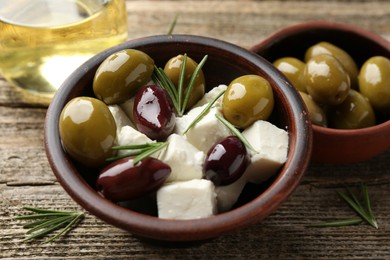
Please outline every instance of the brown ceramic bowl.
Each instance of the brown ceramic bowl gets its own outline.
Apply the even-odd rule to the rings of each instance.
[[[172,36],[162,35],[133,40],[100,53],[85,63],[70,76],[56,94],[48,110],[45,126],[45,143],[48,160],[59,182],[75,201],[88,211],[110,224],[131,232],[141,237],[159,240],[174,241],[202,240],[215,237],[259,221],[274,212],[279,206],[293,191],[297,186],[307,167],[310,158],[312,137],[310,122],[306,116],[306,110],[298,94],[279,72],[265,60],[249,51],[228,43],[213,39],[196,36],[176,35]],[[261,75],[268,79],[272,86],[275,98],[275,108],[271,121],[278,126],[287,129],[289,133],[289,147],[288,160],[273,179],[261,185],[249,185],[239,202],[232,211],[207,218],[194,220],[164,220],[148,214],[141,210],[129,209],[118,205],[100,196],[94,188],[94,180],[84,176],[93,176],[93,170],[80,167],[63,151],[59,134],[59,119],[61,111],[65,105],[71,98],[82,95],[91,95],[91,84],[98,65],[111,54],[126,48],[134,48],[145,52],[153,58],[158,66],[163,66],[168,59],[182,53],[186,53],[195,60],[199,60],[206,54],[210,55],[203,69],[208,87],[216,86],[221,83],[227,84],[236,77],[249,73]],[[145,207],[142,203],[133,207]]]
[[[376,34],[351,25],[330,22],[318,21],[312,21],[288,26],[272,34],[262,41],[249,49],[271,62],[279,58],[286,56],[292,56],[302,60],[305,52],[307,48],[321,41],[327,41],[347,51],[354,58],[359,68],[370,56],[381,55],[390,58],[390,43],[385,39]],[[353,163],[369,159],[381,153],[390,147],[390,121],[387,116],[386,118],[380,118],[378,124],[372,127],[354,130],[341,130],[322,127],[313,125],[313,145],[312,160],[317,162],[328,163]]]

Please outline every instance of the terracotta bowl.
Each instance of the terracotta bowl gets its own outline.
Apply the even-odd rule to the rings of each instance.
[[[47,157],[54,173],[60,183],[73,199],[89,212],[108,223],[144,238],[169,241],[193,241],[213,238],[256,222],[266,217],[276,210],[282,202],[286,200],[297,186],[306,169],[310,159],[312,136],[310,122],[306,116],[306,110],[298,94],[279,72],[265,60],[249,51],[228,43],[213,39],[196,36],[180,35],[170,36],[164,35],[137,39],[109,49],[93,57],[74,72],[57,92],[48,110],[45,126],[45,142]],[[100,196],[94,188],[94,181],[87,178],[85,172],[91,170],[78,166],[63,150],[59,134],[59,117],[62,109],[71,98],[82,95],[91,95],[91,85],[95,71],[100,63],[111,54],[126,48],[134,48],[145,52],[153,58],[158,66],[162,67],[168,59],[179,54],[186,53],[195,60],[199,60],[206,54],[210,55],[203,69],[206,79],[206,83],[209,88],[222,83],[227,84],[236,77],[249,73],[261,75],[269,80],[272,85],[276,103],[272,118],[272,122],[278,126],[287,129],[289,133],[289,147],[288,160],[273,179],[261,185],[249,185],[245,189],[242,197],[233,210],[207,218],[194,220],[164,220],[140,210],[130,209],[118,205]],[[146,206],[141,204],[133,208]],[[94,175],[89,172],[89,176]]]
[[[306,49],[311,46],[321,41],[327,41],[347,51],[355,60],[359,68],[370,56],[381,55],[390,58],[390,42],[376,34],[351,25],[330,22],[318,21],[312,21],[288,26],[272,34],[259,43],[251,47],[250,50],[258,54],[269,61],[272,62],[279,58],[286,56],[291,56],[302,60]],[[388,117],[378,119],[378,124],[372,127],[355,130],[341,130],[322,127],[313,125],[313,145],[312,160],[316,162],[327,163],[353,163],[363,161],[371,158],[383,152],[390,147],[390,121]]]

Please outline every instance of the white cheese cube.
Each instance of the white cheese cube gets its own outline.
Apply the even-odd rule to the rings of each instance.
[[[134,127],[134,125],[130,119],[126,114],[120,107],[119,105],[109,105],[108,107],[110,111],[114,118],[117,128],[117,136],[123,126],[129,126]]]
[[[225,212],[231,209],[238,199],[246,183],[246,179],[243,174],[243,176],[233,183],[229,185],[223,186],[217,186],[215,187],[215,191],[217,195],[217,205],[218,211],[219,213],[224,212]]]
[[[222,115],[218,107],[212,107],[204,117],[193,126],[188,131],[185,136],[190,143],[203,152],[207,153],[212,146],[216,143],[221,141],[224,138],[231,135],[231,131],[221,122],[216,118],[215,114]],[[176,124],[176,133],[182,134],[187,128],[194,120],[204,109],[208,105],[203,105],[205,106],[195,108],[189,111],[189,113],[181,118],[177,119]]]
[[[166,219],[196,219],[208,217],[216,213],[216,197],[213,182],[203,179],[193,180],[182,182],[177,182],[166,184],[157,191],[157,195],[158,217]]]
[[[166,149],[160,153],[159,159],[168,164],[171,168],[171,173],[166,182],[183,181],[194,179],[201,179],[203,175],[203,163],[205,158],[205,154],[201,151],[200,151],[191,144],[182,136],[175,134],[171,134],[167,139],[168,145]]]
[[[227,86],[223,84],[213,88],[208,92],[195,104],[193,108],[197,107],[202,106],[210,102],[216,98],[221,92],[226,90],[227,88]],[[222,107],[223,94],[214,104],[214,106]]]
[[[258,184],[268,179],[278,171],[282,164],[286,163],[288,151],[288,132],[279,128],[267,121],[260,120],[255,122],[249,127],[242,132],[243,135],[257,152],[254,152],[248,149],[251,158],[251,162],[244,174],[247,180],[250,182]]]
[[[138,131],[132,127],[130,126],[125,126],[120,129],[119,135],[117,137],[117,143],[119,146],[132,145],[150,143],[156,142],[150,139],[144,134]],[[131,150],[119,150],[117,154],[121,156],[126,154]],[[157,158],[158,158],[159,154],[161,150],[152,155],[152,157]]]

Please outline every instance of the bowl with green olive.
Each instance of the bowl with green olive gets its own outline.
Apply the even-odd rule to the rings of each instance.
[[[309,111],[313,126],[313,146],[312,161],[327,163],[354,163],[367,160],[387,150],[390,146],[390,43],[384,38],[377,34],[353,25],[322,21],[309,21],[285,27],[270,35],[250,49],[274,64],[291,82],[299,91]]]
[[[245,49],[229,43],[205,37],[186,35],[161,35],[132,40],[96,55],[76,70],[64,83],[55,96],[48,110],[45,126],[45,144],[48,160],[59,182],[75,201],[90,213],[107,222],[143,238],[168,241],[193,241],[209,239],[228,233],[261,220],[274,212],[299,184],[310,160],[312,132],[306,109],[298,94],[280,72],[262,58]],[[264,154],[249,152],[251,144],[242,141],[259,138],[258,129],[277,129],[275,136],[263,135],[264,142],[285,141],[283,161],[276,165],[269,162],[254,164],[253,154],[264,159]],[[223,197],[230,199],[237,188],[230,185],[239,185],[241,190],[230,205],[215,203]],[[275,171],[268,177],[257,175],[268,169],[260,170],[262,164]],[[118,120],[119,107],[129,116],[126,120]],[[130,151],[119,158],[118,144]],[[213,151],[225,151],[222,156],[212,160]],[[250,166],[253,179],[243,179]],[[249,126],[257,125],[242,140]],[[132,126],[117,127],[125,121],[129,121]],[[188,199],[194,206],[183,205]],[[237,166],[226,170],[225,164]],[[186,76],[187,70],[191,71],[191,78]],[[197,111],[198,115],[194,120],[192,116]]]

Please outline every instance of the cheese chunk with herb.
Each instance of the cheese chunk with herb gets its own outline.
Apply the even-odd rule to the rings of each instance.
[[[192,144],[197,148],[205,153],[207,153],[209,150],[215,143],[220,142],[224,138],[231,135],[231,131],[221,122],[216,118],[215,114],[221,115],[220,108],[216,107],[211,107],[207,114],[193,126],[189,129],[185,135],[188,141]],[[176,133],[182,134],[188,127],[205,108],[207,104],[201,107],[197,107],[189,111],[187,115],[177,119],[176,124]]]
[[[255,152],[248,149],[250,153],[251,162],[244,174],[245,178],[250,182],[258,184],[268,179],[277,172],[282,165],[286,162],[287,158],[289,140],[287,131],[279,128],[267,121],[260,120],[255,122],[249,127],[242,132],[243,135],[254,148]]]
[[[207,104],[215,99],[219,94],[227,89],[227,85],[222,84],[218,86],[213,88],[202,97],[194,106],[195,107],[203,106],[203,105]],[[218,98],[218,99],[214,104],[214,106],[221,107],[222,107],[223,94],[222,96]]]
[[[156,141],[154,141],[149,138],[144,134],[138,131],[132,127],[130,126],[125,126],[120,129],[119,135],[117,137],[117,145],[120,146],[133,145],[149,143],[153,143]],[[121,156],[126,154],[131,150],[118,150],[118,155]],[[161,151],[159,151],[152,155],[152,157],[157,158],[160,152]]]
[[[158,217],[166,219],[196,219],[208,217],[216,213],[216,200],[215,187],[211,181],[203,179],[189,180],[191,181],[168,183],[161,187],[157,192]]]
[[[217,195],[217,204],[218,212],[220,213],[225,212],[231,209],[232,207],[237,201],[241,193],[245,186],[247,181],[245,177],[243,176],[236,181],[229,185],[223,186],[217,186],[215,187],[215,191]]]
[[[171,134],[167,139],[168,144],[167,148],[163,151],[162,150],[159,159],[168,164],[171,168],[171,173],[166,182],[170,182],[183,181],[194,179],[201,179],[203,175],[203,163],[205,158],[205,154],[201,151],[200,151],[190,143],[182,136],[175,134]]]

